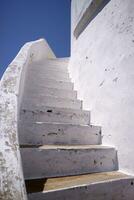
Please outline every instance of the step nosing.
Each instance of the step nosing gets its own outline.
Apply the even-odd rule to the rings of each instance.
[[[90,125],[86,124],[88,125],[78,123],[78,124],[71,123],[61,122],[50,122],[44,121],[46,122],[43,121],[29,122],[26,121],[25,123],[21,120],[19,121],[25,124],[33,124],[37,125],[35,124],[39,125],[43,125],[44,123],[44,125],[48,124],[49,126],[49,124],[54,125],[61,125],[79,127],[83,127],[96,128],[101,129],[101,126],[94,125],[88,124]]]
[[[102,180],[92,183],[87,183],[79,184],[71,186],[64,187],[60,186],[62,187],[58,189],[54,189],[44,190],[41,192],[46,193],[51,193],[52,192],[66,190],[76,188],[83,187],[87,187],[91,185],[95,185],[100,184],[113,182],[114,180],[114,182],[118,181],[133,178],[131,177],[120,177],[116,178],[117,177],[109,179]]]
[[[116,148],[109,146],[105,146],[100,144],[96,145],[51,145],[53,144],[47,145],[38,145],[24,144],[20,144],[20,148],[34,148],[32,149],[36,148],[42,150],[98,150],[113,149],[113,150]]]
[[[35,87],[37,85],[41,86],[42,84],[42,83],[47,85],[47,84],[51,83],[56,84],[63,84],[73,86],[74,83],[70,81],[59,80],[51,79],[46,79],[48,78],[44,79],[44,81],[42,81],[39,83],[37,84],[36,82]],[[41,79],[42,79],[42,78],[41,77]]]
[[[52,109],[57,112],[57,110],[60,111],[75,112],[91,113],[90,112],[89,110],[78,109],[72,108],[59,107],[49,106],[44,106],[43,108],[38,106],[34,106],[35,109],[31,108],[28,107],[28,109],[24,104],[21,109],[22,110],[31,111],[29,112],[38,111],[45,112],[45,110],[49,109],[47,110]]]

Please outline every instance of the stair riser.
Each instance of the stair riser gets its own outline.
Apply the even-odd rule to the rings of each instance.
[[[67,79],[69,78],[69,73],[66,73],[49,70],[43,71],[34,70],[36,71],[29,70],[28,78],[29,80],[30,75],[32,78],[32,76],[36,77],[36,74],[38,78],[41,77],[45,76],[49,78],[54,77],[56,78]]]
[[[77,126],[62,124],[50,124],[46,123],[42,124],[32,124],[22,123],[20,126],[19,131],[20,129],[19,138],[20,144],[25,145],[37,145],[50,144],[54,144],[77,145],[82,144],[80,145],[97,144],[101,144],[101,132],[100,127],[81,126]]]
[[[134,182],[134,179],[130,178],[132,179],[128,179],[105,182],[89,185],[72,188],[69,188],[65,190],[53,191],[45,193],[42,192],[29,194],[28,197],[29,200],[38,200],[36,199],[43,200],[45,199],[50,200],[74,200],[118,200],[133,200],[134,198],[134,185],[131,185],[132,182]]]
[[[71,57],[65,57],[61,58],[51,59],[47,60],[48,62],[53,63],[58,65],[63,64],[61,65],[65,64],[63,65],[68,65],[70,58]]]
[[[62,77],[58,75],[52,76],[51,76],[48,74],[40,74],[39,72],[39,75],[37,71],[36,80],[38,79],[39,80],[45,81],[47,79],[55,80],[56,81],[71,82],[71,81],[70,77]],[[29,72],[28,79],[28,81],[29,79],[31,83],[31,80],[35,79],[32,77],[35,77],[35,72],[33,76],[31,72]]]
[[[28,95],[30,97],[35,98],[39,97],[39,98],[41,97],[42,98],[46,96],[51,96],[59,98],[73,99],[76,100],[77,96],[77,92],[72,90],[66,90],[62,89],[50,88],[45,87],[42,89],[42,93],[40,90],[36,90],[36,91],[32,88],[27,89],[27,91],[25,91],[25,95],[27,96]]]
[[[47,80],[46,78],[46,80],[42,82],[40,79],[38,82],[38,84],[35,80],[31,81],[30,80],[31,84],[28,85],[26,89],[28,89],[32,87],[35,91],[36,93],[36,90],[41,90],[45,88],[43,87],[47,88],[45,87],[52,88],[62,89],[69,90],[73,90],[73,83],[69,82],[55,81]]]
[[[34,109],[34,106],[38,106],[39,108],[42,107],[49,106],[49,107],[53,106],[51,107],[62,108],[66,108],[77,109],[81,109],[82,107],[82,101],[76,100],[65,99],[59,98],[54,98],[50,96],[46,96],[43,98],[27,98],[23,100],[22,107],[23,105],[27,107],[33,107]]]
[[[41,74],[42,75],[37,74],[38,79],[41,83],[41,81],[44,82],[47,80],[57,81],[61,81],[69,83],[71,82],[71,79],[69,78],[58,78],[57,77],[57,80],[55,76],[51,77],[53,76],[50,77],[46,75],[41,76],[43,75]],[[34,80],[36,83],[37,79],[35,81],[35,77],[36,76],[29,76],[29,78],[30,82],[34,82]]]
[[[50,71],[55,71],[61,73],[59,72],[68,73],[68,69],[67,66],[65,66],[49,63],[48,64],[46,63],[44,64],[38,65],[40,64],[35,65],[31,65],[29,68],[30,70],[37,71],[37,70],[40,71],[44,71],[45,72],[49,70]]]
[[[47,111],[47,109],[43,111],[28,111],[25,109],[24,108],[21,112],[20,119],[24,122],[49,122],[66,123],[77,124],[81,124],[85,125],[90,124],[90,114],[91,113],[82,111],[78,113],[74,111],[75,112],[68,112],[60,110],[59,111],[52,108],[48,109]],[[52,111],[53,112],[48,112],[48,111]]]
[[[97,172],[108,171],[112,171],[117,169],[117,158],[116,151],[113,149],[69,149],[71,150],[65,149],[49,149],[29,148],[22,148],[21,151],[24,173],[24,177],[27,179],[37,178],[50,177],[64,176],[80,174]]]
[[[65,67],[68,66],[69,62],[69,58],[64,58],[66,59],[62,58],[56,58],[56,60],[52,60],[52,59],[47,60],[48,64],[50,64],[64,67],[65,65]]]

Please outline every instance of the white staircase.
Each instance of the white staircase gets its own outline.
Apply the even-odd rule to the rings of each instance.
[[[77,99],[77,93],[73,89],[73,84],[70,80],[67,66],[69,61],[66,59],[56,59],[51,59],[41,62],[31,64],[28,68],[25,91],[20,111],[19,132],[19,141],[21,150],[22,162],[27,191],[28,195],[28,199],[33,200],[90,200],[134,200],[134,178],[118,171],[118,166],[117,151],[112,147],[103,146],[101,143],[101,127],[90,125],[90,112],[82,110],[82,102]]]

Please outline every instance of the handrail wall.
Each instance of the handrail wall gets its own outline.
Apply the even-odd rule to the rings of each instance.
[[[23,46],[16,57],[11,63],[8,67],[3,76],[0,83],[0,175],[0,196],[2,200],[26,200],[27,198],[25,188],[23,175],[19,148],[18,135],[18,114],[21,101],[23,94],[25,80],[25,76],[29,63],[40,60],[50,58],[56,58],[53,52],[47,43],[43,38],[39,40],[27,43]]]

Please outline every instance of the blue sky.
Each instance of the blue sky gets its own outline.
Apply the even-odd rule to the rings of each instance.
[[[57,57],[64,57],[70,55],[70,0],[0,0],[0,78],[7,66],[13,59],[16,55],[20,48],[28,41],[35,40],[41,38],[45,38],[51,46]]]

